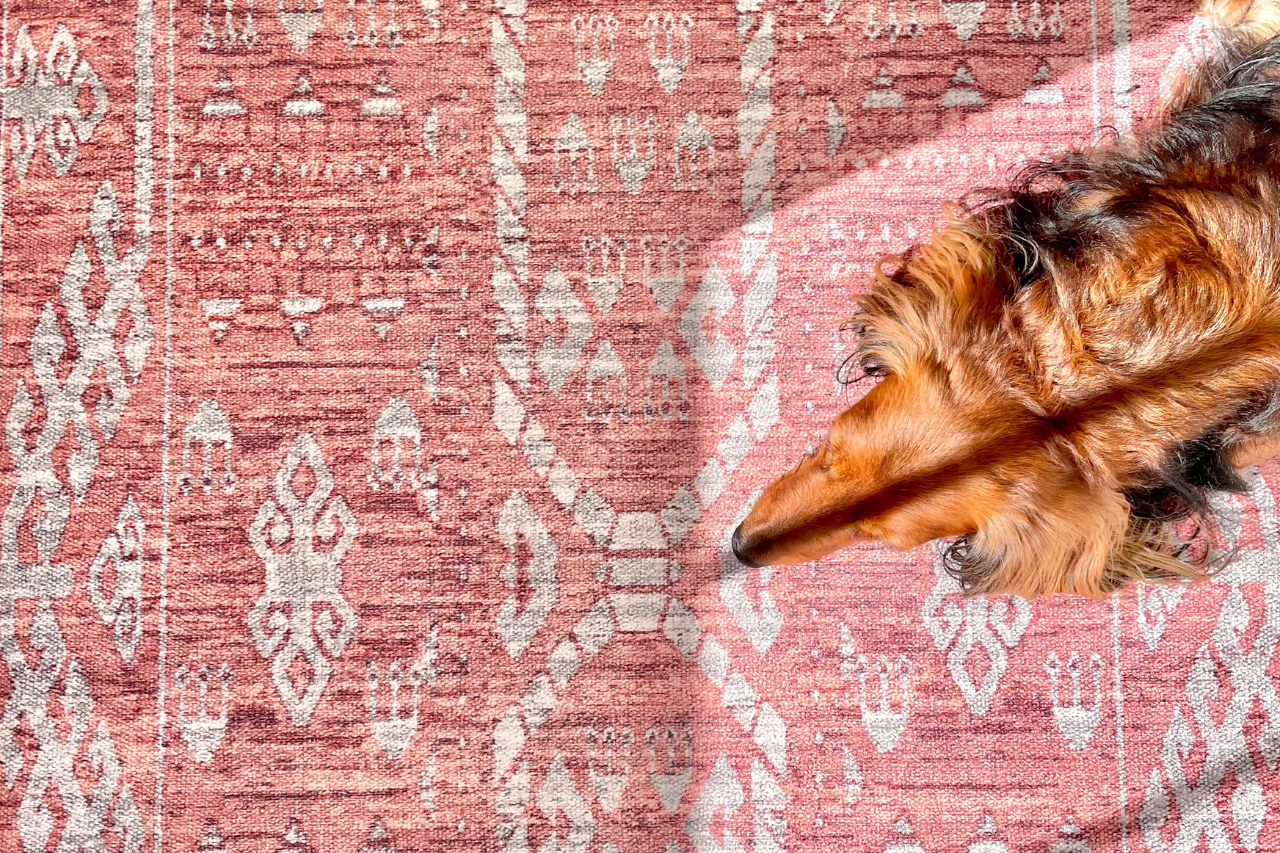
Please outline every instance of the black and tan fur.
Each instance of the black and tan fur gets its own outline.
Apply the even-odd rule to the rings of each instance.
[[[1179,558],[1171,531],[1178,520],[1207,516],[1210,492],[1242,487],[1237,470],[1280,451],[1280,18],[1280,0],[1215,0],[1205,6],[1221,42],[1215,58],[1182,84],[1179,98],[1132,139],[1071,153],[1034,169],[1005,191],[981,193],[952,209],[930,242],[883,261],[855,320],[862,332],[861,365],[881,382],[836,421],[820,449],[768,488],[734,536],[735,552],[746,562],[775,565],[813,559],[860,539],[875,538],[905,549],[938,538],[953,538],[946,563],[969,592],[1106,594],[1126,582],[1203,576],[1209,564]]]

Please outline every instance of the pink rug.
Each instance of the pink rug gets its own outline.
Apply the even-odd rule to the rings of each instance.
[[[767,481],[796,460],[862,387],[841,388],[834,373],[850,345],[838,330],[875,259],[925,235],[945,198],[1003,179],[1029,159],[1118,130],[1152,109],[1169,66],[1193,61],[1206,42],[1187,4],[1137,0],[749,0],[675,7],[505,0],[97,0],[76,4],[18,0],[4,3],[0,215],[0,405],[6,428],[0,460],[0,852],[371,853],[450,850],[556,853],[1279,851],[1280,663],[1279,466],[1252,473],[1250,494],[1221,502],[1238,564],[1209,585],[1132,590],[1107,602],[961,598],[929,547],[905,554],[870,546],[787,571],[744,570],[726,553],[726,535]]]

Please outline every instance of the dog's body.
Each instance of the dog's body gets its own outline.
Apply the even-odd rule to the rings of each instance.
[[[1205,10],[1218,28],[1217,58],[1186,81],[1176,102],[1134,140],[1065,157],[1039,168],[1023,182],[971,209],[957,209],[931,242],[883,265],[859,315],[862,367],[883,380],[834,424],[826,444],[767,490],[733,538],[743,561],[776,565],[813,559],[858,539],[873,538],[907,548],[941,537],[959,537],[948,551],[948,564],[970,592],[1105,594],[1127,580],[1198,576],[1206,566],[1177,559],[1171,548],[1171,522],[1207,512],[1207,492],[1240,487],[1236,471],[1280,451],[1280,37],[1280,0],[1213,0]]]

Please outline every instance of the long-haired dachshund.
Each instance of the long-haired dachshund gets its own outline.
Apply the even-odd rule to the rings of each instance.
[[[818,450],[768,488],[733,535],[733,552],[751,566],[811,561],[858,540],[877,539],[902,549],[953,536],[944,563],[969,593],[1104,595],[1129,581],[1201,577],[1213,568],[1208,558],[1187,558],[1172,532],[1180,519],[1209,519],[1211,492],[1243,488],[1237,471],[1280,452],[1280,37],[1280,0],[1211,0],[1203,5],[1220,42],[1214,59],[1181,84],[1177,99],[1132,140],[1062,156],[979,203],[953,207],[931,241],[882,262],[856,317],[861,368],[880,383],[838,418]]]

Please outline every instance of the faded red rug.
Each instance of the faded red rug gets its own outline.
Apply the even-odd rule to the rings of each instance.
[[[838,331],[875,259],[926,234],[943,200],[1000,180],[1041,154],[1126,130],[1157,102],[1168,70],[1197,59],[1208,43],[1188,4],[1135,0],[741,0],[684,6],[469,0],[98,0],[75,4],[6,0],[2,20],[0,459],[0,852],[373,853],[450,850],[556,853],[1279,851],[1280,466],[1252,473],[1250,495],[1223,500],[1225,546],[1241,548],[1235,567],[1200,588],[1136,589],[1109,601],[962,599],[928,547],[906,554],[869,546],[795,570],[745,570],[727,554],[726,535],[765,482],[796,460],[859,389],[836,381],[849,342]]]

